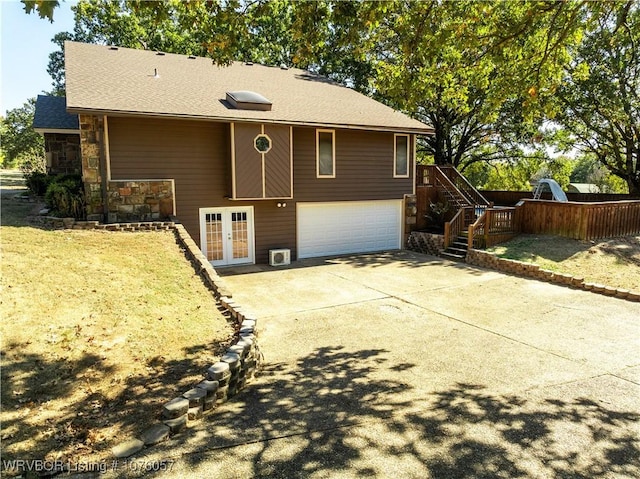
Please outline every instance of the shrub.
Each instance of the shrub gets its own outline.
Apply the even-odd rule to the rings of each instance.
[[[53,177],[45,173],[38,171],[34,171],[25,174],[25,181],[28,188],[34,195],[39,196],[44,196],[46,192],[48,187],[52,181]]]
[[[50,208],[58,215],[64,217],[72,217],[78,219],[84,218],[85,213],[84,206],[85,206],[83,185],[81,175],[71,174],[69,175],[59,175],[53,178],[46,191],[45,200]]]
[[[435,227],[442,228],[443,230],[446,218],[449,213],[451,209],[450,204],[446,201],[441,202],[435,202],[437,203],[430,202],[430,209],[429,214],[426,215],[427,217]]]

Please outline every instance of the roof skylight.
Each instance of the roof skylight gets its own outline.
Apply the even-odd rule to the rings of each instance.
[[[261,95],[252,91],[233,91],[231,92],[226,92],[226,100],[231,106],[238,109],[247,110],[270,111],[273,103]]]

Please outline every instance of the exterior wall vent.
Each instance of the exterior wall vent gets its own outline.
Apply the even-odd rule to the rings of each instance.
[[[272,105],[271,101],[270,101],[260,94],[250,91],[235,91],[226,93],[226,100],[233,108],[245,110],[271,111]]]

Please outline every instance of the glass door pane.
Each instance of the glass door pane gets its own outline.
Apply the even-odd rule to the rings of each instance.
[[[249,226],[246,212],[231,212],[231,237],[232,245],[231,243],[232,259],[244,259],[249,258]]]
[[[208,261],[219,261],[223,259],[223,230],[222,213],[207,213],[205,216],[206,240],[206,253]]]

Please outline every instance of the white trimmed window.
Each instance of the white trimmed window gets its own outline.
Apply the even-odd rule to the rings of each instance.
[[[328,130],[318,129],[316,132],[316,155],[317,177],[320,178],[335,178],[335,130]]]
[[[409,139],[409,135],[397,134],[394,137],[394,178],[409,178],[409,165],[410,161],[409,148],[410,143]]]

